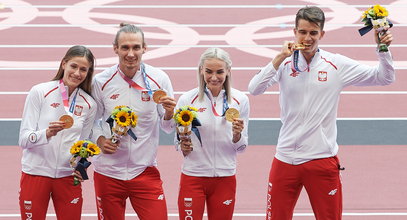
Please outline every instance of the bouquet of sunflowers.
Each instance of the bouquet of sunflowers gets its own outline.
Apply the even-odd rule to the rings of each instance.
[[[127,135],[128,134],[135,140],[137,140],[137,138],[133,132],[131,131],[130,127],[136,127],[137,123],[138,116],[134,113],[134,111],[127,106],[116,106],[112,112],[110,117],[106,120],[110,125],[113,134],[112,135],[112,142],[115,143],[123,136]]]
[[[190,138],[191,134],[193,131],[201,142],[199,131],[196,126],[201,126],[201,124],[198,119],[197,116],[198,109],[195,108],[191,106],[182,106],[175,112],[173,117],[177,126],[176,128],[177,132],[177,136],[178,140],[181,138]]]
[[[188,137],[191,133],[192,122],[197,119],[197,109],[193,107],[189,106],[183,106],[176,111],[173,117],[177,125],[177,131],[179,135],[188,135]]]
[[[100,149],[97,145],[90,141],[86,140],[79,140],[72,145],[70,149],[70,152],[72,155],[70,162],[71,167],[80,172],[83,180],[87,180],[88,176],[86,172],[86,168],[88,168],[91,164],[91,162],[87,161],[87,158],[96,155],[100,153]],[[74,178],[74,185],[78,185],[79,184],[79,180],[75,177]]]
[[[360,35],[362,36],[374,28],[375,29],[379,32],[378,37],[386,33],[387,29],[393,26],[391,22],[387,20],[388,13],[387,9],[379,5],[375,5],[363,12],[362,19],[363,24],[364,23],[365,27],[360,29],[359,30]],[[386,44],[379,43],[378,48],[379,46],[379,52],[387,52],[388,48]]]

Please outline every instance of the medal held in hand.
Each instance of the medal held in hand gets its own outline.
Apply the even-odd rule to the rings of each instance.
[[[71,116],[67,115],[62,115],[59,119],[59,121],[61,121],[65,123],[63,127],[64,129],[68,129],[72,127],[74,123],[74,119]]]
[[[233,119],[241,117],[240,116],[240,114],[238,110],[234,108],[228,108],[225,113],[225,119],[230,122],[233,122]]]
[[[137,138],[130,128],[132,127],[136,127],[138,118],[134,111],[127,106],[116,106],[114,110],[112,112],[110,117],[105,121],[109,123],[112,133],[112,142],[115,143],[122,137],[127,135],[128,134],[135,140],[137,140]]]
[[[374,28],[374,29],[378,31],[378,35],[379,41],[378,48],[379,52],[386,52],[388,51],[388,47],[386,44],[380,43],[380,37],[386,33],[387,29],[392,27],[393,25],[388,19],[387,21],[388,12],[385,8],[379,5],[375,5],[363,12],[362,19],[363,24],[366,26],[360,29],[359,30],[360,35],[362,36]]]
[[[305,45],[303,44],[294,44],[291,46],[293,50],[304,50],[305,49]]]
[[[156,90],[153,94],[153,101],[158,104],[160,99],[165,96],[167,96],[167,93],[163,90],[159,89],[161,90]]]

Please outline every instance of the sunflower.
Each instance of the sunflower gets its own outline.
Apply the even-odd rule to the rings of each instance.
[[[115,119],[115,120],[119,126],[125,127],[129,126],[131,122],[131,118],[128,112],[126,111],[120,111],[116,114]]]
[[[85,142],[81,140],[76,142],[71,146],[70,151],[70,153],[73,155],[77,155],[82,147],[82,144]]]
[[[100,153],[100,149],[97,145],[90,141],[86,140],[79,140],[73,144],[70,150],[70,152],[74,157],[79,156],[85,158],[89,157],[90,156],[96,155]]]
[[[137,125],[137,121],[138,119],[137,115],[133,112],[130,113],[131,121],[131,126],[134,127]]]
[[[194,107],[186,105],[181,107],[176,110],[173,117],[176,123],[176,124],[184,126],[189,126],[195,118],[196,120],[197,118],[197,113],[198,109]]]
[[[89,142],[86,149],[90,157],[91,156],[98,155],[100,152],[100,148],[95,144],[91,142]]]
[[[178,114],[177,119],[180,124],[184,126],[189,126],[192,122],[194,118],[192,112],[188,110],[184,110],[182,111]]]
[[[374,20],[386,17],[388,16],[388,12],[386,8],[379,5],[374,5],[363,12],[362,17],[364,22],[367,22],[368,19],[372,19]]]
[[[387,9],[379,5],[375,5],[373,8],[375,14],[377,18],[387,17],[388,15],[388,11],[386,10]]]
[[[367,19],[368,13],[369,15],[369,10],[371,10],[371,8],[367,9],[367,10],[363,12],[362,17],[363,19]]]

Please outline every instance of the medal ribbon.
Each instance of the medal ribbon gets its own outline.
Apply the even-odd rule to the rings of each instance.
[[[146,89],[142,87],[135,82],[124,74],[120,69],[118,64],[118,66],[117,69],[120,74],[120,75],[129,85],[137,90],[144,90]],[[153,93],[149,83],[147,79],[146,73],[145,71],[145,67],[143,63],[141,63],[141,72],[148,91],[148,93],[151,97]]]
[[[309,69],[309,68],[308,64],[307,66],[304,70],[300,70],[298,66],[299,54],[299,50],[295,50],[293,53],[293,56],[291,64],[292,64],[291,67],[292,70],[294,71],[294,70],[298,72],[303,72]]]
[[[209,93],[207,89],[205,89],[205,93],[211,101],[212,109],[212,111],[214,115],[220,117],[224,116],[224,115],[226,111],[229,107],[228,106],[226,95],[226,91],[223,95],[223,110],[222,115],[219,115],[216,110],[215,106],[212,102],[211,95],[210,97]]]
[[[69,100],[68,93],[62,79],[61,79],[59,83],[59,86],[62,97],[63,102],[64,106],[65,109],[68,114],[69,112],[73,114],[76,101],[76,98],[79,90],[78,88],[73,99],[70,106],[69,105]]]

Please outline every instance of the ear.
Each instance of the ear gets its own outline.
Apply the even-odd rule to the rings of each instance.
[[[118,46],[114,44],[113,45],[113,49],[116,55],[117,53],[118,55]]]
[[[144,54],[147,50],[147,44],[143,43],[143,50],[142,54]]]
[[[65,65],[66,67],[67,61],[65,60],[63,60],[61,64],[61,67],[64,71],[65,69]]]
[[[231,68],[227,68],[226,70],[227,72],[227,76],[231,76]]]
[[[322,39],[325,33],[325,31],[321,31],[321,35],[320,35],[319,39]]]

